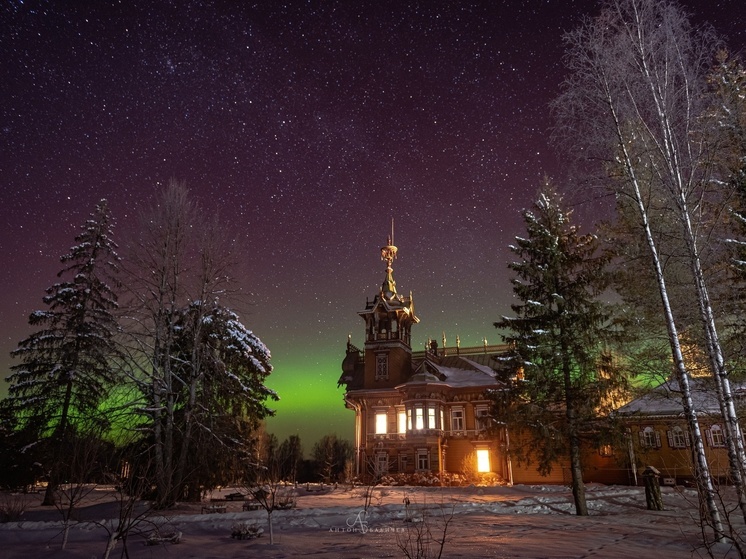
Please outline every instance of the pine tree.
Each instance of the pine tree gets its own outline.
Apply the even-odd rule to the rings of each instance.
[[[53,491],[64,473],[64,447],[78,432],[93,428],[100,429],[105,418],[98,409],[116,379],[109,360],[117,353],[115,341],[117,322],[113,314],[117,306],[117,297],[109,282],[115,278],[119,261],[111,230],[112,221],[106,200],[102,200],[76,239],[77,244],[60,260],[65,266],[57,275],[64,280],[49,287],[43,300],[49,309],[36,311],[29,317],[29,325],[40,328],[21,342],[11,354],[22,361],[11,368],[9,395],[3,404],[16,418],[20,430],[31,431],[38,442],[45,441],[44,460],[50,477],[45,504],[53,504]]]
[[[523,217],[527,228],[528,238],[517,238],[511,249],[519,259],[508,266],[516,275],[512,281],[514,293],[519,302],[511,306],[516,316],[503,318],[494,325],[506,331],[502,339],[512,347],[512,368],[519,373],[503,419],[531,438],[532,458],[538,458],[540,471],[548,473],[558,461],[569,458],[576,511],[578,515],[587,515],[581,463],[581,434],[587,423],[597,419],[606,401],[624,381],[605,359],[605,342],[610,335],[608,306],[597,300],[608,284],[605,268],[608,259],[599,254],[596,236],[582,235],[570,222],[570,214],[561,208],[561,199],[548,184],[542,190],[533,210],[524,210]]]

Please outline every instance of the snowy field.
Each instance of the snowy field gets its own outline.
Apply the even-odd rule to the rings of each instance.
[[[423,513],[428,526],[437,533],[444,517],[450,520],[443,557],[544,558],[650,558],[671,559],[709,556],[700,545],[695,490],[663,487],[664,512],[646,511],[644,489],[635,487],[588,485],[590,517],[574,517],[571,495],[566,486],[518,486],[510,487],[419,488],[391,487],[375,488],[367,516],[363,509],[362,488],[298,488],[297,508],[273,513],[275,545],[269,545],[266,511],[242,511],[242,502],[220,500],[234,489],[213,493],[212,498],[227,510],[223,513],[203,513],[201,504],[181,504],[165,515],[151,515],[148,520],[154,524],[140,526],[143,534],[131,536],[126,547],[131,559],[175,557],[182,559],[267,557],[272,558],[312,557],[322,559],[384,557],[405,557],[400,547],[410,531],[422,526]],[[0,524],[0,555],[3,559],[50,558],[101,558],[105,550],[107,535],[105,525],[118,513],[111,489],[95,488],[82,505],[65,550],[61,550],[61,516],[57,509],[39,506],[41,495],[27,495],[26,509],[19,522]],[[258,539],[240,540],[230,538],[234,523],[255,522],[265,530]],[[145,536],[156,524],[163,533],[181,533],[180,544],[145,545]],[[715,557],[737,557],[725,544],[715,549]],[[110,557],[122,557],[123,545],[119,542]],[[405,511],[404,499],[410,499],[409,512]]]

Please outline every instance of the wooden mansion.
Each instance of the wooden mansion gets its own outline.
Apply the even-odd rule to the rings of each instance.
[[[398,252],[390,237],[387,245],[381,248],[381,259],[386,262],[385,277],[380,289],[359,314],[364,323],[364,344],[362,350],[348,341],[339,384],[345,386],[344,402],[347,408],[354,411],[354,428],[355,475],[362,477],[417,473],[442,477],[443,473],[473,472],[487,474],[506,483],[568,483],[570,479],[568,464],[558,464],[548,476],[541,475],[535,466],[510,462],[510,441],[520,438],[520,433],[510,433],[504,425],[486,429],[491,406],[487,391],[508,388],[500,379],[498,359],[508,348],[502,345],[471,347],[440,347],[433,341],[425,351],[411,351],[412,327],[419,323],[411,293],[407,296],[398,293],[391,266]],[[627,441],[617,447],[586,448],[583,454],[585,482],[632,484],[637,483],[637,472],[649,464],[656,466],[670,484],[692,478],[687,440],[682,431],[687,426],[678,412],[676,397],[660,401],[647,397],[627,403],[619,411],[627,426]],[[718,476],[727,460],[717,421],[710,418],[707,422],[708,451]]]

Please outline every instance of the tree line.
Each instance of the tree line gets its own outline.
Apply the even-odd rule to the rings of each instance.
[[[557,121],[553,137],[568,163],[567,178],[561,188],[546,178],[532,207],[522,212],[527,233],[509,247],[517,259],[510,264],[515,302],[512,313],[495,322],[512,350],[503,359],[513,390],[493,394],[495,420],[521,427],[534,438],[531,456],[547,472],[561,459],[569,461],[577,514],[588,514],[582,479],[581,447],[584,440],[612,440],[614,409],[632,394],[670,378],[676,383],[692,443],[694,475],[701,501],[702,523],[712,529],[707,543],[738,540],[724,516],[734,511],[723,503],[705,456],[699,412],[692,397],[692,376],[706,376],[719,405],[729,459],[729,481],[735,487],[736,509],[746,520],[746,462],[732,380],[744,380],[746,256],[746,69],[709,27],[693,27],[684,11],[669,0],[604,0],[599,13],[565,35],[567,77],[551,108]],[[568,195],[578,204],[607,199],[613,217],[597,224],[595,233],[583,234],[572,221]]]
[[[228,476],[247,475],[256,465],[256,430],[263,419],[275,413],[268,405],[279,397],[264,384],[272,369],[269,350],[228,304],[238,301],[231,248],[223,239],[216,219],[206,217],[183,184],[173,181],[139,215],[139,224],[120,257],[113,235],[113,219],[106,200],[102,200],[76,236],[75,245],[63,257],[59,280],[46,290],[44,309],[33,312],[28,321],[35,330],[11,353],[19,362],[11,367],[8,396],[0,404],[2,443],[10,452],[3,452],[3,468],[9,479],[25,480],[42,478],[48,481],[45,504],[53,504],[56,487],[82,473],[72,450],[81,448],[82,441],[97,441],[98,447],[84,475],[93,476],[116,472],[125,464],[128,475],[147,479],[157,507],[168,507],[178,499],[198,498],[201,492],[224,482]]]
[[[261,483],[269,470],[285,481],[342,481],[352,453],[350,443],[330,434],[314,444],[311,459],[305,459],[299,437],[291,436],[281,444],[263,429],[263,420],[275,413],[269,405],[279,397],[264,384],[272,370],[270,350],[245,326],[229,304],[243,302],[236,287],[232,246],[224,241],[217,218],[205,215],[183,184],[172,180],[153,202],[140,210],[138,225],[120,256],[113,230],[114,221],[106,200],[100,202],[75,239],[75,245],[61,258],[62,270],[43,298],[45,309],[32,312],[28,322],[35,329],[11,354],[19,362],[11,367],[8,396],[0,402],[0,467],[5,487],[17,488],[46,480],[45,504],[53,505],[60,484],[105,481],[131,485],[133,477],[158,509],[182,500],[198,500],[204,492],[225,484]]]

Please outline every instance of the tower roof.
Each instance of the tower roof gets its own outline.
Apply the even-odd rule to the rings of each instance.
[[[381,285],[380,292],[371,300],[366,301],[366,306],[365,310],[358,313],[363,316],[380,311],[388,313],[393,312],[397,313],[402,313],[407,316],[409,320],[415,323],[420,321],[414,314],[414,310],[413,297],[411,291],[408,297],[398,293],[396,287],[396,281],[394,280],[392,264],[398,253],[398,249],[393,243],[393,219],[392,222],[392,230],[387,239],[387,245],[380,247],[381,259],[386,262],[385,278]]]

